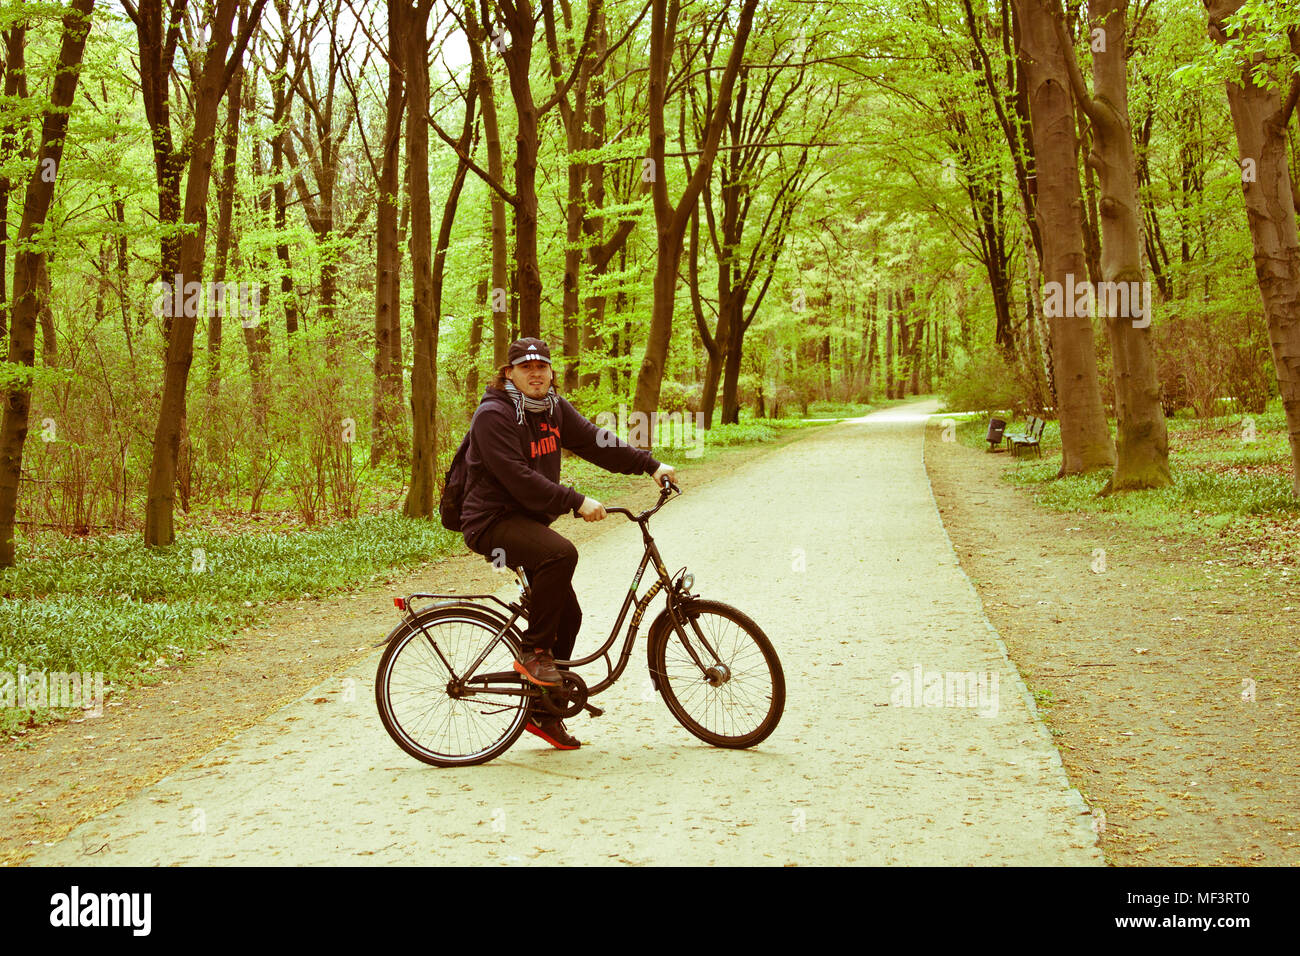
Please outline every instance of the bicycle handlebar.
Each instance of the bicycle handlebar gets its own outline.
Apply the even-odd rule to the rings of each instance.
[[[643,512],[639,515],[634,515],[629,509],[620,507],[610,506],[605,507],[606,514],[623,514],[633,521],[642,522],[659,510],[673,492],[681,495],[681,489],[666,476],[661,479],[660,500],[653,509]]]

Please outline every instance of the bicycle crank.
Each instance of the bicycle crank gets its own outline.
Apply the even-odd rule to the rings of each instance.
[[[562,671],[562,682],[559,688],[543,688],[539,700],[542,707],[548,712],[560,718],[571,718],[587,707],[588,691],[587,685],[579,675],[570,671]]]

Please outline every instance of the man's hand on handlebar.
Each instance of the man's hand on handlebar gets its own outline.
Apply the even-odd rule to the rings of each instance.
[[[585,520],[589,522],[603,520],[606,516],[606,512],[604,506],[598,501],[589,497],[585,497],[583,503],[579,509],[579,515]]]
[[[672,465],[662,464],[652,476],[656,483],[661,489],[664,488],[664,480],[666,479],[675,486],[675,470]]]

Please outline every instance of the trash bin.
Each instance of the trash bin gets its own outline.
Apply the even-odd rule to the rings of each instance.
[[[999,418],[991,418],[988,427],[986,435],[986,440],[990,445],[990,451],[995,450],[1002,441],[1007,422]]]

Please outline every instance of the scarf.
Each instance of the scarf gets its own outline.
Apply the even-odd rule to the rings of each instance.
[[[544,399],[534,399],[522,393],[513,382],[508,379],[505,382],[505,390],[515,405],[517,412],[517,424],[523,424],[524,420],[523,415],[524,411],[535,412],[554,412],[557,406],[557,398],[553,384]]]

